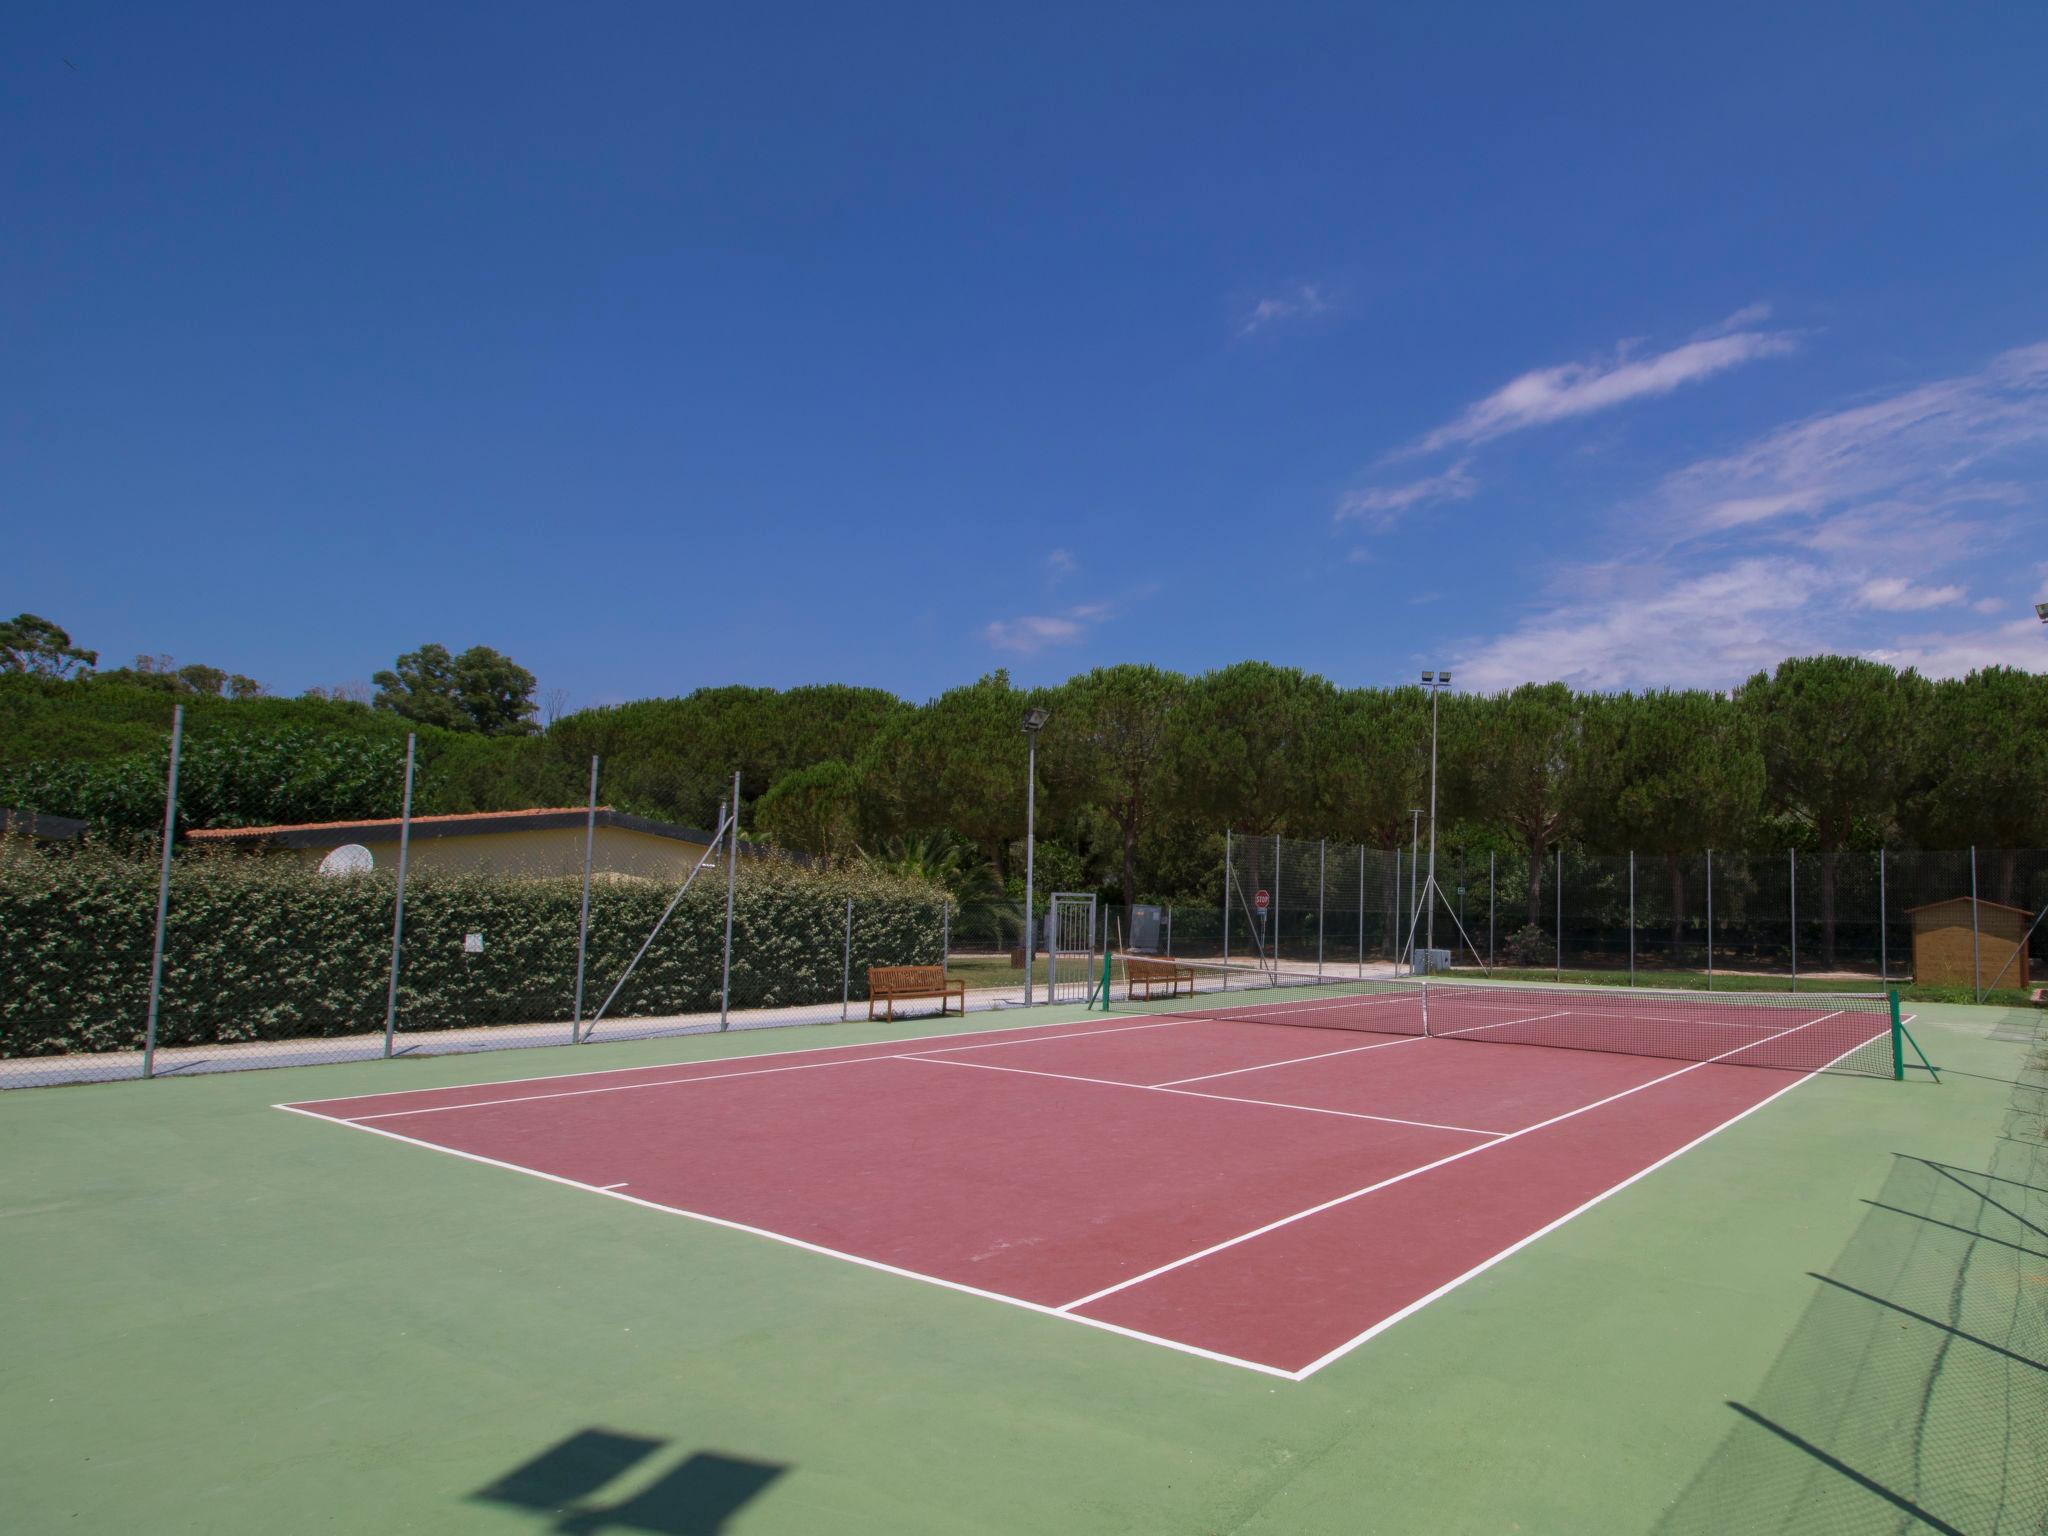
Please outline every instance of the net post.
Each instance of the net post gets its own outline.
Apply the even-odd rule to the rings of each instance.
[[[1893,1064],[1893,1076],[1895,1080],[1904,1080],[1903,1040],[1903,1028],[1899,991],[1894,987],[1888,993]]]
[[[1103,954],[1100,983],[1101,989],[1101,1011],[1106,1013],[1110,1011],[1110,996],[1112,980],[1111,963],[1111,947],[1108,941],[1108,920],[1105,912]]]

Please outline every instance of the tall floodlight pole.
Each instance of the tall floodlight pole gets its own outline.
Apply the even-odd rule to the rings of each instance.
[[[1431,826],[1427,880],[1423,888],[1423,899],[1425,903],[1426,951],[1434,954],[1433,921],[1436,886],[1434,875],[1436,844],[1437,798],[1438,698],[1440,692],[1450,686],[1452,674],[1447,670],[1442,672],[1426,671],[1421,673],[1422,685],[1430,692],[1432,711],[1429,814]]]
[[[1035,967],[1036,931],[1033,901],[1035,842],[1035,751],[1037,735],[1047,722],[1048,714],[1043,708],[1031,708],[1025,713],[1022,728],[1027,736],[1027,797],[1026,880],[1024,916],[1025,1007],[1033,1004],[1033,975]]]

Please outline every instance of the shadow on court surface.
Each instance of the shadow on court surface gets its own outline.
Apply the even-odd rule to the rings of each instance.
[[[714,1536],[727,1529],[726,1521],[787,1471],[786,1466],[702,1451],[691,1454],[641,1489],[610,1502],[594,1502],[602,1490],[669,1446],[669,1441],[592,1428],[577,1432],[469,1497],[480,1501],[523,1509],[552,1521],[552,1529],[568,1536],[596,1536],[610,1532],[638,1532],[664,1536]]]
[[[1987,1170],[1972,1170],[1901,1155],[1848,1245],[1823,1276],[1799,1325],[1751,1402],[1728,1404],[1739,1423],[1656,1529],[1665,1536],[1740,1530],[1802,1536],[1930,1530],[1984,1536],[2048,1530],[2048,1092],[2048,1069],[2038,1056],[2017,1086]]]

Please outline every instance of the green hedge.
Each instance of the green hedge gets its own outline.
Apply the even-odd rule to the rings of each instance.
[[[181,854],[173,864],[159,1045],[354,1035],[383,1026],[396,877],[322,878],[291,859]],[[95,846],[56,855],[17,846],[0,850],[0,1057],[137,1049],[143,1041],[156,881],[155,864]],[[440,1029],[568,1019],[572,1011],[580,881],[420,874],[408,879],[398,1016],[401,1029]],[[841,994],[846,900],[854,898],[853,996],[863,997],[865,965],[939,962],[945,898],[925,885],[862,873],[818,871],[774,862],[741,866],[735,904],[732,1006],[739,1009],[838,1002]],[[716,1010],[719,1000],[725,887],[709,870],[673,914],[607,1017],[632,1017]],[[594,1012],[659,917],[673,890],[639,881],[601,880],[593,886],[584,1015]],[[469,933],[483,934],[482,954],[464,952]]]

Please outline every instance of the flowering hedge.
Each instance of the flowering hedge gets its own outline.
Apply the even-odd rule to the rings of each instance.
[[[389,873],[326,878],[287,858],[179,854],[172,867],[159,1045],[346,1036],[383,1028],[396,881]],[[0,1057],[136,1049],[144,1038],[157,874],[154,862],[91,846],[60,852],[0,847]],[[400,1028],[442,1029],[570,1018],[574,992],[580,881],[415,873],[407,882],[399,1000]],[[821,871],[766,861],[741,865],[735,898],[732,1003],[735,1010],[839,1001],[848,899],[853,898],[852,995],[862,998],[867,965],[940,962],[944,895],[922,884],[850,871]],[[622,1017],[704,1012],[719,1007],[725,890],[716,871],[706,870],[672,916],[607,1014]],[[594,1013],[658,919],[673,889],[636,880],[604,879],[593,884],[584,1012]],[[471,933],[483,936],[480,954],[464,944]]]

